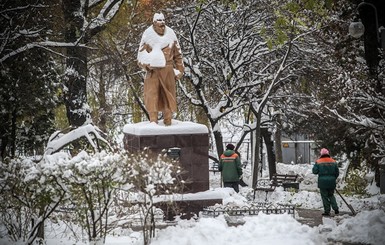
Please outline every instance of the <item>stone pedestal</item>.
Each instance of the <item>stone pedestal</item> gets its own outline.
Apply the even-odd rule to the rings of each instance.
[[[168,126],[164,126],[161,122],[158,124],[146,122],[125,125],[124,130],[124,146],[126,151],[131,152],[140,151],[147,147],[153,152],[158,153],[164,150],[170,150],[174,154],[179,154],[179,159],[182,169],[186,172],[182,177],[187,183],[183,193],[194,193],[209,190],[209,168],[208,157],[209,145],[208,130],[205,125],[188,122],[183,122],[172,119],[172,125]]]
[[[182,219],[188,219],[188,220],[195,217],[198,217],[201,211],[206,207],[213,206],[216,204],[222,204],[222,199],[210,199],[208,200],[196,200],[180,201],[176,201],[171,204],[166,202],[159,203],[155,204],[157,207],[161,208],[164,213],[165,217],[166,220],[173,221],[177,215],[183,214],[179,217]]]

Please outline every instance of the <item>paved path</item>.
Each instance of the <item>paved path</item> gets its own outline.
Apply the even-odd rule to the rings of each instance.
[[[316,227],[322,224],[323,224],[324,220],[326,223],[328,219],[323,219],[322,213],[323,211],[322,210],[318,210],[304,209],[296,208],[297,214],[296,218],[300,223],[308,225],[311,227]],[[324,245],[364,245],[366,244],[358,243],[342,242],[330,240],[329,242]],[[337,219],[332,220],[337,221],[343,219],[347,215],[351,216],[353,214],[349,212],[340,212]],[[326,233],[331,231],[329,230],[323,230],[321,229],[320,231]]]
[[[297,211],[299,217],[296,217],[296,218],[300,223],[309,225],[309,226],[313,227],[318,226],[321,224],[322,224],[322,211],[318,210],[304,209],[296,208],[296,212]]]
[[[297,211],[299,217],[296,217],[296,218],[300,223],[309,225],[311,227],[319,226],[319,225],[323,224],[322,215],[323,210],[318,210],[306,209],[296,208],[296,212]],[[347,212],[340,212],[339,216],[342,216],[346,214],[351,215],[351,213]],[[332,214],[333,216],[333,211]]]

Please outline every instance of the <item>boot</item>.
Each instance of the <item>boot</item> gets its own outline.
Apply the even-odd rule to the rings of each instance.
[[[170,126],[172,123],[172,114],[171,110],[165,110],[164,112],[163,110],[164,124],[166,126]]]
[[[150,122],[153,122],[158,123],[158,113],[156,112],[149,112]]]

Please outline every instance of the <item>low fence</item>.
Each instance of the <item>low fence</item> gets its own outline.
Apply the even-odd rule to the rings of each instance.
[[[286,213],[291,214],[294,218],[295,212],[295,206],[288,204],[276,204],[264,202],[262,203],[253,203],[249,206],[241,206],[243,207],[235,206],[215,206],[204,208],[201,214],[202,216],[211,217],[215,217],[226,214],[232,216],[258,215],[261,212],[267,214],[282,214]]]

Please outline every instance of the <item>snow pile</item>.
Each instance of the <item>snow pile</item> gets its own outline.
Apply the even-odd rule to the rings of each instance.
[[[301,224],[287,214],[279,215],[268,215],[261,213],[257,216],[253,217],[244,217],[245,224],[235,227],[228,225],[224,216],[220,216],[216,218],[206,218],[194,223],[190,221],[180,221],[178,226],[168,228],[160,232],[158,236],[151,244],[156,245],[203,244],[236,244],[240,245],[259,244],[283,244],[290,245],[307,244],[316,244],[321,239],[319,233],[315,230],[307,226]]]
[[[328,234],[328,238],[337,241],[349,243],[357,243],[377,245],[381,245],[385,244],[385,212],[382,210],[374,210],[370,211],[365,211],[359,212],[356,216],[347,218],[343,220],[341,224],[339,225]]]

